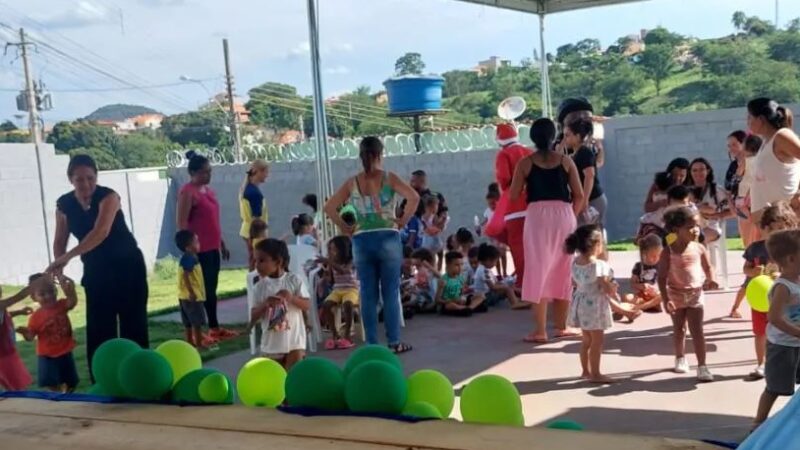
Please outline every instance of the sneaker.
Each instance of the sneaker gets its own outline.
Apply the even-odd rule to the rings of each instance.
[[[764,367],[759,365],[748,375],[748,379],[755,380],[759,380],[764,378]]]
[[[697,378],[699,381],[706,382],[710,382],[714,381],[714,377],[709,370],[707,366],[698,366],[697,371]]]
[[[684,374],[689,372],[689,365],[685,357],[677,357],[675,361],[675,365],[674,370],[675,373]]]

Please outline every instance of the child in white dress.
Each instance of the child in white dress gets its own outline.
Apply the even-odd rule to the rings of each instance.
[[[306,329],[303,314],[310,306],[308,289],[300,277],[287,271],[289,262],[289,254],[287,244],[281,240],[267,238],[256,245],[254,259],[260,279],[254,289],[254,305],[251,311],[252,324],[260,320],[262,332],[260,350],[262,355],[280,362],[288,370],[295,364],[304,358],[306,346]]]
[[[593,383],[610,383],[615,381],[600,372],[600,360],[603,349],[604,331],[612,326],[612,309],[632,320],[642,312],[624,308],[619,299],[612,269],[608,263],[597,258],[603,253],[603,235],[601,229],[595,224],[580,226],[565,242],[566,253],[579,253],[572,265],[572,279],[576,287],[570,305],[567,326],[581,328],[582,332],[582,344],[580,352],[580,359],[582,370],[581,378],[586,379]]]

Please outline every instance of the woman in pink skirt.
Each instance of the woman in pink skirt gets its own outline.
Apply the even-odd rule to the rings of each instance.
[[[548,338],[546,328],[548,303],[553,301],[556,337],[576,336],[580,333],[565,327],[571,292],[571,268],[572,256],[564,251],[564,241],[576,229],[576,215],[581,207],[584,195],[577,169],[572,159],[552,150],[557,129],[550,119],[543,118],[534,122],[530,130],[530,136],[537,149],[536,153],[523,159],[517,164],[510,190],[512,200],[518,198],[525,189],[528,204],[524,229],[525,270],[521,298],[536,305],[534,309],[535,330],[524,338],[525,342],[546,343]]]

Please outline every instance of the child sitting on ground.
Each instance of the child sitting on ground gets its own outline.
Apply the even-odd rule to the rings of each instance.
[[[673,327],[673,341],[675,353],[675,372],[681,374],[689,372],[689,365],[685,356],[685,339],[687,323],[692,337],[694,350],[698,361],[697,372],[697,380],[710,383],[714,378],[706,364],[706,345],[703,327],[704,307],[704,287],[711,289],[718,289],[710,262],[707,249],[697,241],[700,236],[700,216],[686,206],[666,210],[664,217],[666,231],[674,235],[674,241],[666,246],[661,256],[658,269],[658,283],[665,311],[671,316]]]
[[[488,306],[492,306],[503,300],[507,300],[512,309],[528,309],[530,304],[519,300],[512,286],[497,282],[492,272],[500,256],[500,252],[494,245],[484,243],[477,247],[470,250],[476,250],[477,255],[476,258],[479,263],[475,271],[471,286],[474,296],[482,296]]]
[[[766,274],[775,278],[779,275],[778,268],[770,257],[766,244],[769,236],[777,232],[794,228],[798,225],[798,219],[794,212],[787,202],[780,201],[764,209],[759,225],[760,236],[764,239],[751,243],[745,251],[743,256],[745,260],[743,271],[746,276],[745,281],[737,293],[736,302],[730,316],[738,312],[738,304],[744,299],[747,284],[755,277]],[[754,337],[754,341],[757,364],[756,368],[748,375],[748,379],[757,380],[764,377],[764,362],[767,344],[766,332],[768,320],[767,312],[761,312],[751,309],[751,324]]]
[[[583,337],[580,353],[580,360],[582,371],[581,378],[586,379],[593,383],[609,383],[615,381],[600,372],[600,361],[603,349],[604,331],[612,326],[612,311],[625,315],[631,320],[640,315],[641,311],[631,311],[624,309],[619,301],[613,271],[607,262],[599,259],[603,252],[603,233],[596,224],[580,226],[565,242],[564,249],[569,254],[579,253],[572,264],[572,278],[576,288],[569,306],[568,321],[567,326],[581,328]]]
[[[470,260],[470,252],[475,246],[474,234],[463,226],[456,231],[455,236],[456,250],[464,256],[462,272],[466,275],[467,284],[471,284],[475,269],[478,265],[477,255],[477,251],[473,252],[473,256]]]
[[[767,419],[777,397],[794,395],[800,363],[800,230],[795,229],[773,233],[767,241],[768,254],[779,267],[780,273],[768,295],[769,300],[768,321],[766,332],[767,339],[766,360],[766,387],[760,397],[757,414],[754,420],[754,428],[759,426]]]
[[[54,392],[67,393],[73,392],[79,383],[78,375],[72,352],[76,345],[68,313],[76,307],[78,299],[73,280],[62,275],[58,279],[66,298],[58,300],[58,288],[49,274],[34,274],[29,279],[31,298],[41,306],[29,318],[27,327],[20,327],[16,329],[28,342],[37,339],[36,350],[38,361],[38,386]]]
[[[181,317],[185,330],[185,340],[195,347],[200,348],[207,345],[211,346],[215,342],[203,340],[203,329],[207,323],[206,314],[203,303],[206,299],[206,294],[202,269],[197,255],[200,247],[198,236],[189,230],[181,230],[176,233],[175,240],[176,245],[183,254],[179,260],[178,295]]]
[[[443,232],[449,220],[449,218],[446,213],[439,214],[439,198],[435,195],[426,195],[423,199],[424,211],[421,218],[423,229],[422,235],[421,248],[426,248],[436,255],[441,254],[444,248],[443,236]],[[442,263],[441,258],[437,258],[437,270],[441,270]]]
[[[304,358],[306,346],[306,330],[303,314],[310,306],[308,289],[300,277],[288,271],[289,253],[286,243],[280,240],[269,238],[257,244],[255,253],[256,265],[260,278],[254,289],[254,305],[251,311],[252,323],[261,322],[262,336],[260,350],[263,356],[276,360],[287,370]],[[282,314],[287,326],[278,326]]]
[[[449,252],[445,255],[446,265],[446,272],[439,281],[435,298],[441,314],[446,315],[463,317],[470,316],[474,312],[486,312],[487,308],[484,302],[484,297],[471,295],[470,289],[468,287],[466,277],[462,272],[463,266],[463,255],[458,252]]]
[[[434,300],[436,292],[436,279],[440,277],[434,266],[434,255],[427,249],[421,248],[414,251],[411,256],[411,262],[416,272],[411,284],[403,299],[404,310],[408,308],[416,312],[426,313],[435,311],[436,307],[436,303]]]
[[[333,280],[333,289],[328,296],[323,305],[323,321],[332,332],[332,338],[325,342],[325,349],[328,350],[353,348],[354,344],[350,340],[353,321],[354,308],[359,306],[359,286],[354,272],[352,246],[350,238],[346,236],[337,236],[328,241],[328,258],[320,259],[330,273]],[[341,309],[341,317],[343,329],[341,336],[336,325],[334,309]]]
[[[306,245],[319,248],[314,228],[314,223],[313,219],[310,215],[303,213],[292,218],[291,223],[291,228],[293,233],[296,237],[296,245]]]
[[[248,244],[248,252],[249,270],[254,271],[254,247],[261,241],[268,237],[268,226],[266,222],[260,219],[253,219],[250,226]]]
[[[662,239],[653,233],[641,239],[639,245],[640,261],[635,264],[632,270],[631,277],[631,286],[634,292],[624,295],[624,302],[633,305],[633,309],[648,312],[661,312],[661,297],[659,293],[657,285],[658,273],[658,264],[663,250]]]
[[[31,308],[27,307],[14,311],[8,311],[10,307],[26,298],[30,289],[27,287],[16,294],[6,299],[0,300],[0,388],[8,391],[25,390],[32,382],[31,376],[20,357],[15,345],[15,332],[12,318],[18,316],[29,315],[33,312]],[[2,292],[0,288],[0,298],[2,298]]]

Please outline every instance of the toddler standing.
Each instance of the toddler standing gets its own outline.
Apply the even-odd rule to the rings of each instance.
[[[679,373],[686,373],[690,370],[685,355],[685,337],[687,324],[693,340],[695,352],[698,361],[697,379],[708,383],[714,379],[706,364],[706,346],[703,328],[704,306],[704,286],[710,289],[718,289],[710,262],[707,249],[697,241],[700,236],[700,218],[698,214],[687,207],[678,207],[664,212],[665,230],[674,236],[674,241],[666,246],[661,256],[658,271],[658,283],[664,308],[671,317],[673,324],[673,339],[675,354],[674,372]]]
[[[580,359],[582,370],[581,378],[586,379],[593,383],[609,383],[615,381],[601,373],[600,364],[604,341],[604,331],[612,326],[612,310],[633,319],[642,312],[625,310],[618,301],[617,288],[610,265],[599,257],[603,254],[603,233],[596,224],[580,226],[565,242],[565,251],[569,254],[579,253],[572,264],[572,278],[576,287],[570,304],[567,326],[581,328],[582,332],[582,343],[580,353]]]
[[[178,296],[181,313],[181,317],[185,330],[185,340],[197,348],[205,346],[212,346],[216,343],[211,337],[204,342],[203,335],[203,329],[207,324],[206,314],[203,302],[206,300],[206,295],[203,272],[197,254],[200,247],[198,236],[189,230],[181,230],[176,233],[175,239],[176,245],[183,254],[179,262],[180,269],[178,279]]]

